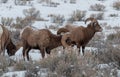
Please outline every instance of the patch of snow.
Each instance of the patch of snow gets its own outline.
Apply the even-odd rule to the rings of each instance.
[[[27,71],[16,71],[14,72],[8,72],[6,73],[2,76],[0,77],[14,77],[12,76],[19,77],[25,77],[25,72]]]

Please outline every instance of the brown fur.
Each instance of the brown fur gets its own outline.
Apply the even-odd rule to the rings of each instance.
[[[42,55],[42,58],[44,58],[45,54],[45,50],[49,55],[51,50],[52,49],[62,45],[61,42],[61,40],[62,36],[60,35],[55,35],[53,34],[47,29],[34,30],[30,27],[26,27],[21,34],[21,38],[23,43],[23,56],[25,60],[25,53],[27,56],[28,61],[29,59],[29,55],[28,54],[31,49],[39,49]]]
[[[16,47],[12,42],[11,38],[10,37],[10,33],[7,28],[6,28],[2,25],[0,25],[2,27],[3,31],[2,35],[0,39],[1,39],[1,44],[0,42],[1,48],[0,53],[4,52],[2,53],[4,54],[5,53],[5,49],[7,49],[8,55],[10,56],[14,55],[16,51]]]
[[[92,38],[96,32],[98,32],[102,31],[102,29],[96,19],[92,18],[88,18],[85,22],[89,21],[90,20],[91,20],[91,24],[90,22],[87,27],[84,27],[80,26],[73,29],[70,33],[69,37],[67,37],[66,40],[71,40],[71,44],[72,43],[77,45],[77,48],[79,48],[79,54],[80,52],[80,48],[82,45],[82,51],[84,56],[84,51],[85,47],[87,44]],[[65,39],[65,38],[61,40],[65,41],[64,42],[63,44],[62,42],[63,46],[66,46],[67,48],[67,43],[64,43],[66,42]],[[63,36],[63,37],[67,35],[66,34],[64,35]]]
[[[67,25],[64,26],[66,27],[59,28],[57,32],[57,35],[61,35],[62,33],[66,34],[64,33],[69,32],[76,28],[77,26],[71,24],[67,24]]]

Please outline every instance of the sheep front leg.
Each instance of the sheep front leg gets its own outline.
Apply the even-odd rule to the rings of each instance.
[[[25,62],[26,51],[28,50],[27,46],[24,45],[23,48],[23,52],[22,50],[23,56],[23,58]]]

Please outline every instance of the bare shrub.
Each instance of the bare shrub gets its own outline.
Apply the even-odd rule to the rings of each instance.
[[[68,20],[68,22],[72,22],[73,23],[75,21],[82,21],[86,14],[86,11],[77,10],[75,11],[71,14],[71,16]]]
[[[97,71],[94,69],[93,69],[97,64],[96,58],[95,60],[94,58],[94,54],[93,56],[90,52],[86,52],[85,56],[84,57],[80,56],[78,57],[76,53],[74,52],[76,51],[71,51],[71,53],[67,53],[63,54],[60,56],[55,56],[55,55],[51,57],[51,56],[41,61],[40,62],[41,66],[45,68],[49,68],[51,70],[49,71],[56,72],[56,74],[52,73],[54,74],[48,74],[50,75],[46,77],[50,77],[54,75],[56,77],[86,77],[90,76],[88,77],[93,77],[97,76]],[[70,52],[69,50],[68,52]]]
[[[105,10],[105,6],[102,4],[94,4],[96,5],[91,5],[90,8],[90,10],[95,11],[104,11]]]
[[[26,4],[32,5],[31,1],[33,0],[16,0],[14,1],[15,5],[28,5]]]
[[[1,23],[6,26],[11,26],[13,23],[13,18],[8,18],[2,17],[1,19]]]
[[[7,57],[0,55],[0,69],[1,71],[0,72],[4,72],[8,71],[7,67],[10,65],[10,61],[9,61],[8,57]]]
[[[14,69],[18,71],[25,70],[26,70],[25,62],[22,60],[18,61],[15,65],[15,68]]]
[[[16,22],[12,24],[12,27],[15,27],[17,29],[21,29],[25,27],[26,26],[30,26],[34,23],[33,19],[32,21],[31,18],[27,17],[24,18],[18,17],[16,18]]]
[[[43,3],[43,2],[47,4],[44,5],[43,6],[56,7],[60,4],[51,0],[38,0],[39,3]]]
[[[40,63],[42,68],[48,68],[52,71],[55,71],[55,69],[59,61],[59,57],[50,57],[48,58],[47,58],[41,61]]]
[[[43,20],[40,16],[40,11],[39,11],[34,8],[31,8],[23,10],[23,14],[28,18],[32,20],[37,20],[42,21],[40,20],[44,21]]]
[[[71,5],[72,4],[75,4],[76,2],[76,0],[70,0]]]
[[[120,10],[120,1],[115,1],[113,4],[113,8],[117,9],[115,10]]]
[[[0,0],[1,3],[7,3],[9,1],[7,0]]]
[[[57,15],[51,14],[47,16],[52,18],[51,19],[52,23],[54,23],[62,25],[65,20],[65,19],[63,15]]]
[[[118,14],[113,13],[115,14],[111,14],[108,16],[113,17],[118,17]]]
[[[100,54],[97,55],[97,59],[98,59],[100,63],[107,64],[111,66],[113,67],[111,68],[116,68],[120,69],[120,55],[119,57],[120,53],[120,51],[119,53],[120,49],[119,48],[111,46],[112,45],[108,45],[104,51]]]
[[[96,14],[91,14],[90,17],[93,17],[99,20],[100,20],[104,19],[103,15],[105,14],[103,13],[100,13]]]
[[[48,27],[45,28],[51,29],[56,31],[57,29],[58,31],[59,26],[57,25],[58,26],[54,25],[51,25]]]

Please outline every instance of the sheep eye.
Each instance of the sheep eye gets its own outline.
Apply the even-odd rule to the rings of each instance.
[[[98,24],[95,22],[94,25],[95,26]]]

